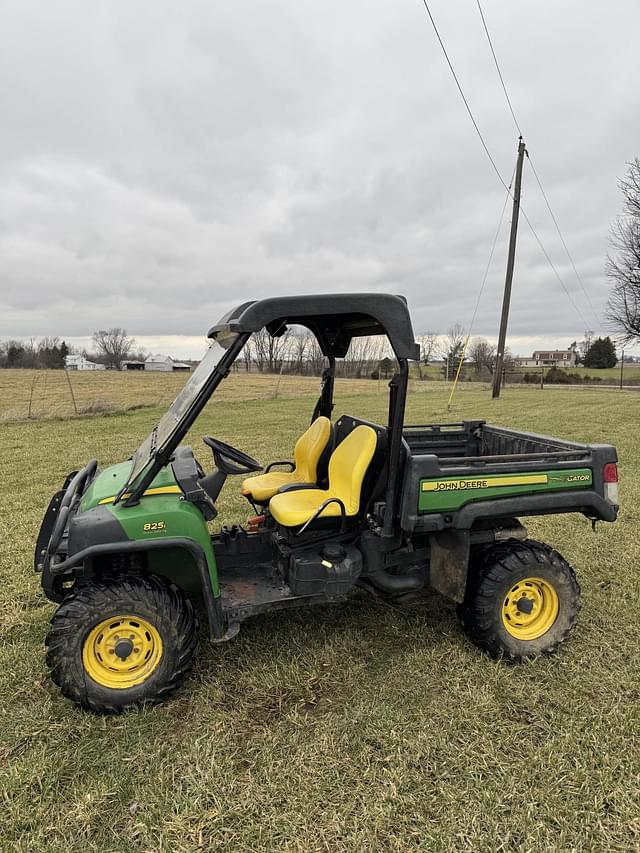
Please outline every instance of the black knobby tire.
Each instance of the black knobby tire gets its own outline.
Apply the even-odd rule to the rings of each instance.
[[[198,625],[192,604],[178,587],[155,575],[122,574],[103,578],[80,585],[67,597],[54,614],[46,641],[48,666],[53,680],[67,698],[96,713],[117,713],[132,707],[158,703],[166,698],[182,684],[194,661],[198,644]],[[142,682],[132,686],[112,687],[94,680],[85,667],[83,652],[95,628],[103,622],[123,614],[138,617],[151,627],[160,639],[161,647],[152,671]]]
[[[553,652],[567,637],[575,625],[580,608],[580,588],[572,568],[557,551],[538,541],[510,539],[483,549],[476,554],[472,561],[464,601],[457,610],[464,629],[471,641],[494,656],[517,662]],[[557,598],[557,615],[551,625],[536,639],[521,639],[512,635],[506,626],[503,611],[513,590],[523,589],[521,582],[528,578],[536,578],[552,588]]]

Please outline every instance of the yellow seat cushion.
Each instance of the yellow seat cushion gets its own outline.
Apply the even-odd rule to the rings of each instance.
[[[332,497],[341,497],[327,490],[311,488],[298,491],[278,494],[272,498],[269,504],[269,509],[274,518],[281,524],[288,527],[296,527],[302,525],[308,521],[322,503]],[[341,515],[340,506],[336,503],[331,503],[322,514],[321,518]]]
[[[278,523],[287,527],[297,527],[307,522],[325,501],[331,498],[338,498],[344,503],[346,515],[350,517],[358,514],[363,480],[375,452],[377,441],[376,432],[370,427],[361,424],[353,430],[338,446],[334,451],[329,462],[329,488],[325,490],[314,488],[276,494],[271,500],[269,506],[271,514]],[[338,517],[342,514],[339,504],[333,502],[323,510],[321,517]]]
[[[315,484],[317,480],[317,468],[319,460],[329,441],[331,434],[331,424],[328,418],[322,416],[317,418],[297,441],[294,451],[295,468],[292,472],[274,471],[245,479],[242,485],[242,493],[250,495],[253,500],[259,503],[267,503],[278,491],[284,485],[303,483]]]
[[[260,503],[266,503],[275,495],[282,486],[300,481],[292,478],[294,472],[287,472],[274,471],[249,478],[243,482],[242,489],[243,494],[250,495],[255,502]]]

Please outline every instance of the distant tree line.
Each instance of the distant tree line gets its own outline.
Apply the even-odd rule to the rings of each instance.
[[[319,376],[327,363],[314,334],[304,328],[294,327],[278,337],[272,336],[264,329],[252,335],[246,344],[234,369],[262,373],[281,373]],[[419,346],[418,375],[423,378],[423,368],[438,362],[443,379],[454,379],[462,358],[461,374],[463,378],[487,379],[492,376],[496,362],[496,347],[483,337],[476,337],[468,341],[464,328],[456,323],[443,336],[432,331],[416,338]],[[352,378],[388,378],[395,370],[395,357],[385,336],[354,337],[345,358],[337,362],[337,375]],[[57,336],[25,341],[11,340],[0,342],[0,368],[38,368],[61,369],[65,367],[65,357],[75,351]],[[91,361],[103,364],[109,369],[122,370],[127,360],[144,361],[148,354],[137,346],[136,340],[121,327],[95,331],[92,337],[93,351],[82,350],[81,354]],[[576,353],[578,363],[593,368],[613,367],[617,361],[615,346],[610,338],[596,338],[588,330],[583,341],[570,346]],[[513,372],[516,366],[513,357],[507,349],[504,361],[505,373]]]
[[[316,337],[308,330],[297,327],[288,330],[279,337],[273,337],[264,329],[252,335],[245,345],[238,362],[246,372],[277,373],[320,376],[327,363]],[[373,373],[381,369],[390,375],[393,355],[386,338],[382,336],[354,337],[345,358],[337,363],[336,375],[354,378],[370,378]]]
[[[113,328],[105,330],[98,330],[92,335],[93,351],[84,350],[78,351],[56,336],[50,336],[39,339],[0,341],[0,368],[64,369],[67,355],[79,353],[90,361],[104,365],[110,369],[122,370],[125,360],[145,360],[148,354],[137,346],[135,338],[128,336],[126,330],[121,328]]]
[[[0,341],[0,368],[35,368],[62,369],[65,365],[65,358],[71,351],[65,341],[55,337],[46,337],[37,341],[32,338],[27,341],[14,340]]]
[[[279,337],[273,337],[265,330],[255,333],[246,344],[238,361],[240,368],[248,372],[320,375],[326,364],[326,360],[314,335],[303,328],[292,328]],[[385,336],[354,337],[345,358],[337,362],[336,372],[339,377],[386,379],[395,371],[395,356]],[[466,342],[465,330],[458,324],[451,327],[445,335],[429,332],[416,338],[419,346],[418,375],[425,379],[423,369],[438,362],[443,378],[454,379]],[[463,369],[467,372],[471,368],[476,378],[483,379],[492,374],[496,360],[496,348],[483,337],[471,339],[464,353]],[[513,370],[513,358],[508,351],[505,355],[505,370]]]

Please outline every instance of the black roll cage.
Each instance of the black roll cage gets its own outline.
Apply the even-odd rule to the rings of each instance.
[[[135,505],[162,468],[168,464],[178,446],[220,383],[229,373],[233,364],[253,332],[265,328],[273,336],[283,335],[289,325],[304,325],[315,335],[328,363],[322,374],[320,394],[312,415],[312,421],[321,416],[332,417],[336,359],[345,355],[354,336],[386,335],[398,360],[399,369],[389,383],[390,392],[387,428],[388,436],[388,451],[382,536],[386,538],[392,537],[398,500],[403,431],[409,372],[408,361],[419,359],[419,347],[415,342],[406,300],[402,297],[385,294],[353,294],[272,298],[243,304],[226,315],[209,332],[209,338],[227,331],[239,334],[207,380],[166,445],[158,451],[148,470],[123,502],[124,506]]]

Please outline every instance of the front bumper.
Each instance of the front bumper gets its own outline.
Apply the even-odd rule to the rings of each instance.
[[[66,543],[70,518],[76,511],[83,494],[95,475],[97,468],[97,461],[93,459],[83,468],[68,475],[62,489],[54,494],[43,518],[37,540],[34,557],[34,571],[42,573],[42,585],[47,597],[55,601],[62,599],[61,591],[57,589],[51,571],[52,565],[66,559]]]

